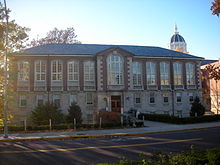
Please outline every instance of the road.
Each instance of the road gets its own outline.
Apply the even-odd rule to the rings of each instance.
[[[201,150],[216,147],[220,147],[220,128],[212,128],[199,130],[152,134],[137,136],[131,136],[100,138],[74,139],[63,140],[35,141],[13,142],[0,142],[0,165],[24,165],[28,164],[35,165],[42,165],[46,164],[51,165],[63,164],[67,165],[72,164],[76,164],[89,165],[99,163],[112,163],[117,162],[120,158],[124,157],[129,160],[139,159],[141,154],[147,155],[158,152],[169,153],[167,152],[172,152],[176,153],[184,151],[189,151],[191,145],[194,145],[197,150]]]

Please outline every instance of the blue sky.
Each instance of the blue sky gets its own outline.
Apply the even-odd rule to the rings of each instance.
[[[184,38],[187,43],[187,48],[189,53],[194,55],[203,57],[209,59],[216,59],[220,58],[220,17],[214,16],[210,10],[212,0],[58,0],[8,0],[7,5],[12,11],[9,19],[14,19],[20,25],[31,28],[30,38],[43,37],[47,34],[46,33],[56,27],[59,29],[64,29],[68,27],[74,27],[79,40],[83,43],[104,44],[136,45],[153,46],[168,48],[169,41],[174,32],[174,24],[177,24],[179,32]]]

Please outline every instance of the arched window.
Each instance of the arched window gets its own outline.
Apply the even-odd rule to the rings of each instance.
[[[79,81],[79,62],[77,61],[69,61],[68,64],[68,81]]]
[[[191,63],[186,63],[186,75],[187,85],[195,85],[195,65]]]
[[[113,56],[109,56],[108,61],[108,85],[123,85],[123,64],[122,60],[120,56],[116,56],[112,55]]]

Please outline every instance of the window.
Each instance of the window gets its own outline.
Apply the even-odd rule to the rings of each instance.
[[[25,81],[29,80],[29,62],[27,61],[22,61],[18,62],[18,80],[21,81]]]
[[[182,64],[180,63],[174,63],[173,65],[174,79],[174,84],[177,85],[182,85]]]
[[[44,100],[43,95],[37,95],[37,99],[36,103],[37,101],[37,106],[42,105],[44,104]]]
[[[62,62],[59,60],[56,60],[52,61],[52,80],[54,81],[58,81],[62,80]]]
[[[38,60],[36,61],[35,62],[35,81],[45,81],[46,79],[46,62],[42,60]]]
[[[194,98],[193,93],[189,93],[189,102],[193,102],[194,100]]]
[[[181,103],[182,102],[182,98],[181,93],[176,93],[176,101],[177,103]]]
[[[177,112],[177,116],[180,118],[182,118],[182,111],[180,110],[178,111]]]
[[[153,62],[147,62],[146,65],[147,81],[147,85],[156,85],[156,64]]]
[[[141,63],[139,62],[133,62],[133,85],[136,86],[141,86],[142,84],[142,80],[141,69],[142,71],[141,67]]]
[[[62,106],[61,105],[61,102],[60,95],[53,95],[53,104],[54,104],[58,107]]]
[[[75,94],[71,94],[69,98],[69,104],[70,102],[69,106],[70,105],[73,103],[77,103],[77,95]]]
[[[123,83],[123,65],[122,60],[120,56],[109,56],[108,61],[108,84],[111,85],[122,85]]]
[[[87,93],[86,96],[86,103],[89,104],[93,104],[93,98],[92,93]]]
[[[163,101],[164,103],[168,103],[169,101],[169,93],[165,92],[167,93],[163,93]]]
[[[71,61],[69,62],[68,63],[68,80],[71,81],[79,81],[79,62],[77,61]]]
[[[161,62],[160,65],[160,73],[161,85],[169,85],[169,63],[165,62]]]
[[[135,102],[136,104],[140,104],[141,103],[141,99],[140,94],[135,94]]]
[[[87,82],[91,82],[95,81],[95,70],[94,66],[95,68],[94,63],[93,61],[87,61],[85,62],[84,63],[84,81]]]
[[[22,107],[26,107],[27,105],[27,103],[26,96],[20,96],[19,99],[19,106]]]
[[[194,64],[190,63],[187,63],[186,66],[186,75],[187,85],[195,85],[195,68]]]
[[[155,96],[154,92],[150,92],[150,98],[149,102],[152,104],[155,103]]]

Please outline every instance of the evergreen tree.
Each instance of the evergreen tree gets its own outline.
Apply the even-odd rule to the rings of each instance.
[[[36,107],[32,112],[31,116],[32,122],[36,125],[48,125],[49,123],[50,118],[52,122],[54,124],[59,124],[64,122],[64,116],[61,111],[55,104],[49,103],[48,102],[45,104],[43,104]]]
[[[203,105],[201,103],[199,97],[195,97],[194,102],[192,104],[191,109],[190,116],[194,116],[192,117],[196,116],[197,113],[197,116],[201,116],[204,115],[205,111],[205,109]]]
[[[67,121],[69,123],[74,123],[74,118],[76,119],[76,123],[79,124],[83,123],[82,122],[82,114],[80,106],[78,105],[74,102],[73,101],[68,110]]]

